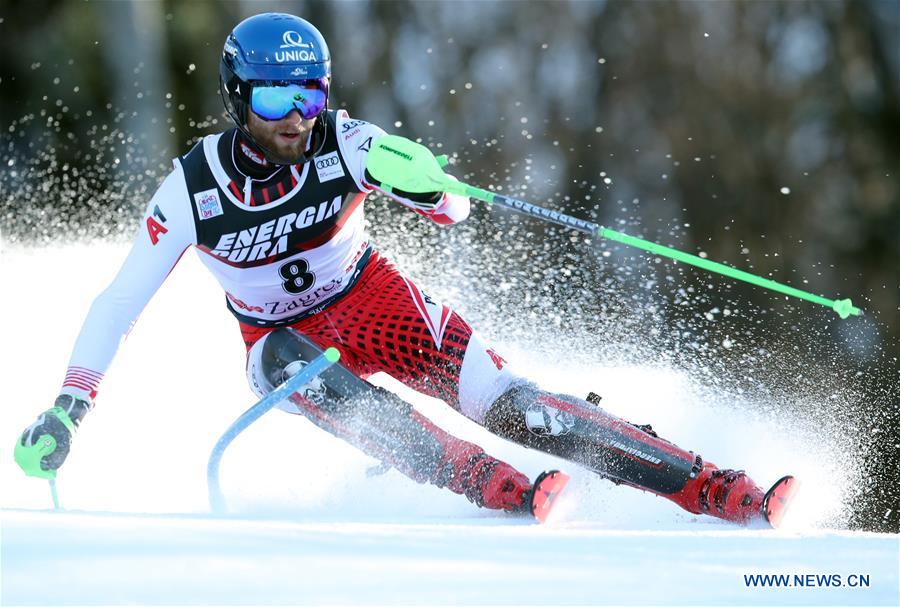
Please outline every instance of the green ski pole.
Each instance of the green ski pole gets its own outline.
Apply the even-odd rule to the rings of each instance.
[[[608,239],[715,273],[824,306],[833,310],[843,319],[864,314],[849,299],[833,300],[800,290],[729,266],[604,227],[598,224],[454,180],[442,171],[448,161],[446,156],[435,157],[425,146],[396,135],[387,135],[374,142],[367,158],[367,171],[380,182],[382,189],[389,192],[393,189],[416,193],[442,191],[462,195],[506,208],[588,234]]]
[[[53,502],[55,511],[60,509],[60,508],[57,490],[56,483],[55,479],[50,479],[48,480],[50,487],[51,491],[51,495]]]

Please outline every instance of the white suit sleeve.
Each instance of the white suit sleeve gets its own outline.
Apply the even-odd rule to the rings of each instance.
[[[130,252],[110,285],[94,300],[74,347],[62,392],[80,396],[94,396],[100,382],[119,346],[146,305],[164,281],[187,247],[197,242],[191,206],[181,167],[177,163],[175,168],[164,180],[151,200],[142,218]]]
[[[360,120],[350,119],[346,111],[340,110],[337,115],[336,130],[341,153],[355,182],[362,193],[377,190],[385,194],[394,200],[441,225],[453,224],[463,220],[469,215],[470,203],[468,197],[445,193],[441,201],[432,209],[422,209],[420,204],[394,194],[385,192],[373,184],[368,183],[365,178],[366,160],[373,141],[385,135],[385,131],[376,125]]]

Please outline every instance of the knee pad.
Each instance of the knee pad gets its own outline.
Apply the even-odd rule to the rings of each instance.
[[[539,389],[536,385],[523,381],[512,386],[495,401],[485,415],[484,426],[493,433],[522,445],[539,449],[551,442],[556,445],[557,454],[562,455],[567,442],[552,439],[572,434],[575,424],[575,417],[572,413],[553,406],[542,399],[547,393]]]
[[[290,328],[281,328],[268,333],[254,344],[248,353],[247,364],[247,375],[250,386],[254,393],[261,398],[298,372],[309,362],[320,354],[320,350],[295,330]],[[325,388],[323,379],[316,377],[301,390],[304,397],[319,405],[325,397]],[[288,403],[282,403],[277,407],[296,414],[296,409]]]
[[[369,455],[389,464],[419,482],[431,481],[439,472],[445,448],[440,439],[442,433],[416,416],[413,407],[394,394],[354,376],[338,363],[328,369],[297,392],[313,406],[299,406],[293,396],[277,406],[287,412],[306,416],[315,425],[347,441]],[[252,389],[261,397],[296,373],[321,353],[320,349],[302,334],[291,328],[281,328],[267,334],[253,345],[248,355],[247,374]]]

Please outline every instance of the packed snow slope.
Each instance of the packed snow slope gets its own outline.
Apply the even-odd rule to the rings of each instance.
[[[206,461],[217,438],[254,400],[243,377],[243,345],[217,286],[191,253],[187,253],[133,330],[103,384],[95,410],[86,419],[57,482],[63,511],[53,512],[47,482],[25,477],[12,461],[13,440],[57,395],[72,344],[93,298],[110,281],[127,249],[118,245],[98,244],[36,249],[0,248],[0,312],[5,321],[2,357],[4,404],[0,409],[0,481],[2,485],[2,605],[207,604],[239,605],[329,604],[867,604],[900,604],[900,543],[897,536],[840,530],[854,473],[828,444],[802,433],[776,433],[776,422],[721,403],[701,400],[691,378],[674,370],[562,355],[547,344],[517,336],[498,343],[508,357],[547,387],[582,395],[602,385],[606,408],[631,420],[652,424],[665,436],[723,466],[745,468],[763,486],[790,472],[803,480],[805,486],[783,530],[744,530],[680,511],[665,500],[606,482],[567,463],[498,440],[437,402],[411,393],[385,377],[379,381],[401,393],[440,424],[532,474],[558,466],[574,475],[568,491],[547,526],[478,509],[459,496],[407,480],[396,472],[368,476],[376,462],[297,417],[273,410],[236,439],[222,462],[222,486],[231,509],[228,516],[210,516],[206,501]],[[748,587],[745,575],[786,574],[794,587]],[[816,575],[839,575],[838,587],[823,587]]]

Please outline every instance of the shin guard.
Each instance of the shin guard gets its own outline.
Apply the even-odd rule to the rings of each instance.
[[[625,483],[671,499],[700,474],[703,464],[700,457],[616,417],[589,403],[571,396],[550,394],[531,384],[520,384],[511,388],[498,399],[485,415],[484,426],[493,433],[524,446],[540,450],[580,464],[617,483]]]
[[[518,510],[532,489],[528,478],[508,464],[489,455],[476,445],[453,436],[441,429],[395,394],[360,379],[338,363],[328,369],[300,392],[294,394],[284,409],[303,415],[316,425],[382,462],[382,470],[393,467],[416,482],[433,484],[463,495],[479,506],[497,509]],[[254,390],[267,392],[319,355],[320,348],[294,329],[284,328],[272,332],[254,346],[258,351],[252,351],[248,373]]]

